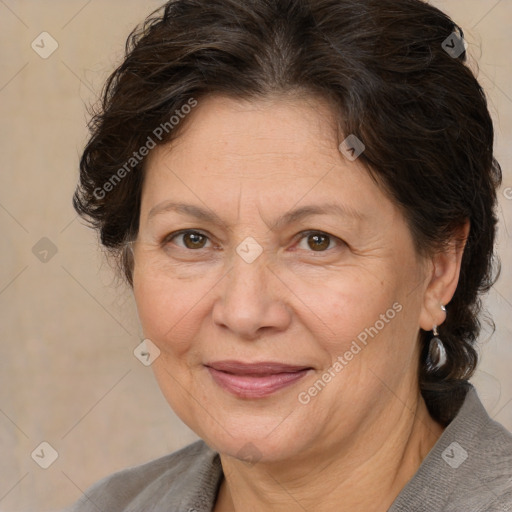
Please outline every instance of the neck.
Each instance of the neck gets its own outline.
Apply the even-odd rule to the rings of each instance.
[[[411,404],[405,406],[396,400],[394,407],[385,410],[387,418],[352,438],[321,452],[313,451],[299,455],[296,460],[276,463],[258,463],[252,467],[234,458],[221,455],[224,476],[214,512],[260,512],[270,510],[274,512],[295,512],[299,510],[314,510],[318,512],[341,512],[345,511],[386,512],[401,490],[416,472],[425,457],[442,434],[443,428],[431,418],[422,397],[418,395]]]

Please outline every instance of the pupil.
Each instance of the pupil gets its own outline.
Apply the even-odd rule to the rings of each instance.
[[[197,233],[190,233],[185,237],[186,241],[188,239],[191,243],[191,245],[195,246],[200,245],[202,235],[201,235]]]
[[[310,239],[312,239],[316,242],[314,242],[314,246],[311,246],[312,249],[324,249],[328,247],[329,243],[326,236],[317,234],[315,235],[311,235]],[[323,244],[320,240],[322,239],[324,240]],[[327,243],[324,242],[327,240]]]

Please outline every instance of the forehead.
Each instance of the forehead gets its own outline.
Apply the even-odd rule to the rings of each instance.
[[[157,147],[149,156],[147,166],[151,166],[154,156],[166,152],[172,152],[177,156],[200,161],[207,159],[225,163],[243,161],[244,169],[252,162],[261,170],[265,169],[261,162],[311,156],[332,147],[338,137],[334,113],[325,100],[315,97],[295,94],[278,96],[256,100],[245,100],[218,95],[207,96],[199,100],[197,106],[184,119],[178,127],[178,137],[169,144]],[[208,150],[208,154],[201,153],[201,149]],[[185,154],[193,150],[192,154]]]
[[[376,206],[387,207],[383,193],[371,178],[360,160],[348,161],[337,148],[343,136],[339,134],[334,112],[328,102],[316,97],[292,96],[250,101],[218,96],[211,96],[199,101],[197,106],[186,118],[178,137],[169,144],[158,146],[150,153],[146,162],[142,214],[148,215],[155,205],[165,201],[175,202],[186,198],[186,203],[201,204],[213,209],[234,204],[255,205],[272,209],[281,206],[285,209],[312,203],[338,202],[344,209],[363,212]]]

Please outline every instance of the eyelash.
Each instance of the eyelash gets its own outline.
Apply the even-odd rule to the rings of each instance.
[[[162,247],[168,244],[178,236],[190,233],[196,234],[202,236],[206,238],[211,242],[210,237],[202,231],[193,229],[187,229],[171,233],[165,237],[162,241]],[[300,235],[299,242],[311,235],[315,234],[324,236],[328,237],[332,241],[337,242],[339,246],[346,245],[344,241],[334,236],[322,231],[314,230],[309,230],[298,233],[297,236]],[[198,252],[201,250],[206,248],[193,249],[189,249],[185,247],[177,246],[181,249],[193,252]],[[329,248],[323,251],[315,251],[311,250],[306,252],[316,253],[314,254],[322,253],[326,253],[333,248]]]

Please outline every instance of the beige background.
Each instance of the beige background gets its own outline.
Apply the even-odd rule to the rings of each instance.
[[[175,417],[157,388],[150,369],[143,366],[131,353],[142,337],[130,293],[115,281],[97,246],[95,234],[83,226],[71,208],[71,196],[76,182],[78,158],[87,136],[85,104],[93,102],[108,73],[120,59],[126,37],[134,25],[161,3],[156,1],[124,0],[0,0],[0,144],[0,231],[1,235],[0,272],[1,351],[0,362],[0,511],[54,511],[79,497],[82,490],[107,473],[161,456],[194,440],[196,436]],[[499,250],[503,263],[502,275],[486,302],[498,328],[489,340],[489,329],[482,335],[482,363],[475,381],[492,416],[512,430],[512,330],[511,256],[512,210],[512,188],[512,73],[510,55],[512,43],[512,2],[505,0],[441,0],[434,2],[463,26],[471,52],[479,61],[479,77],[487,92],[496,129],[497,153],[505,174],[501,197]],[[60,46],[48,59],[42,59],[31,47],[31,43],[42,32],[47,30]],[[30,456],[42,441],[49,442],[59,454],[57,460],[45,471]],[[51,240],[58,252],[44,264],[31,250],[44,236]]]

